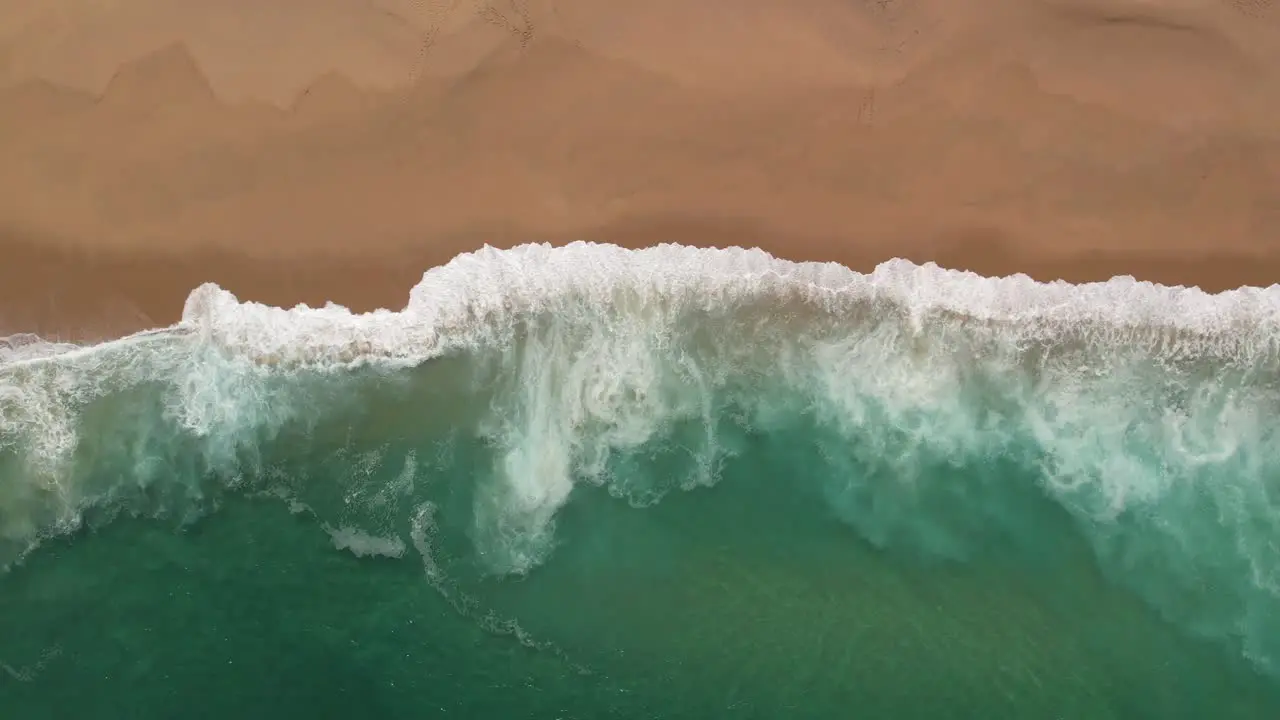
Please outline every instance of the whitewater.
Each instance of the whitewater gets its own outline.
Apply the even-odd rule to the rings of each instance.
[[[921,577],[1018,577],[1088,598],[1094,572],[1122,598],[1133,597],[1176,634],[1240,659],[1263,676],[1280,677],[1280,401],[1280,285],[1212,293],[1118,277],[1100,284],[1041,283],[1023,275],[995,278],[892,259],[866,275],[834,263],[793,263],[754,249],[702,249],[671,244],[637,250],[582,242],[479,250],[427,271],[402,310],[357,314],[341,306],[278,308],[243,301],[212,283],[192,290],[179,323],[86,348],[17,335],[0,342],[0,565],[13,574],[39,566],[43,543],[76,543],[126,517],[196,527],[238,497],[282,498],[294,513],[314,518],[335,549],[399,564],[413,557],[426,581],[461,614],[558,654],[572,654],[575,634],[550,620],[552,591],[533,601],[503,583],[566,576],[556,562],[599,562],[618,584],[669,542],[650,526],[627,535],[629,525],[692,507],[708,536],[680,551],[687,564],[719,527],[762,553],[755,571],[794,585],[800,565],[829,550],[797,552],[773,566],[765,558],[787,543],[757,501],[779,510],[812,498],[789,527],[801,537],[828,520],[842,529],[838,538],[868,562],[884,556],[920,569]],[[865,585],[837,585],[832,613],[846,623],[869,602]],[[777,602],[812,614],[801,593]],[[737,622],[727,606],[712,624]]]

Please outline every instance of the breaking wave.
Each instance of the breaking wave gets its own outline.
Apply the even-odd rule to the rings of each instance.
[[[787,468],[770,482],[819,495],[831,512],[872,546],[942,563],[1003,555],[1050,569],[1063,532],[1083,540],[1101,572],[1184,630],[1231,646],[1268,671],[1280,671],[1280,430],[1280,286],[1211,294],[1118,278],[1099,284],[1038,283],[1024,276],[992,278],[894,259],[865,275],[836,264],[790,263],[756,250],[662,246],[641,250],[579,243],[479,250],[425,273],[403,310],[355,314],[338,305],[284,309],[243,302],[213,284],[192,291],[179,324],[90,347],[48,344],[32,336],[10,337],[0,348],[0,565],[15,564],[42,541],[106,522],[122,512],[187,523],[211,511],[228,492],[273,493],[317,514],[337,548],[393,560],[417,552],[434,582],[460,588],[463,576],[528,573],[555,551],[557,518],[576,488],[596,485],[642,509],[672,492],[716,485],[734,457]]]

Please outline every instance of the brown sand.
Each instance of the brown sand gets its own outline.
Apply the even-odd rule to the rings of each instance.
[[[491,0],[0,0],[0,329],[89,341],[175,320],[191,287],[210,279],[247,298],[278,304],[338,302],[360,309],[401,306],[422,270],[478,245],[589,239],[627,244],[756,245],[788,258],[836,260],[864,270],[894,255],[999,275],[1018,271],[1084,282],[1120,274],[1214,290],[1280,280],[1280,2],[1254,0]]]

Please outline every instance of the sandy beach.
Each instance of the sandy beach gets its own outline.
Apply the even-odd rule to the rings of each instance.
[[[1024,272],[1040,279],[1099,280],[1120,274],[1214,290],[1273,283],[1280,270],[1280,8],[1265,0],[981,0],[775,0],[621,3],[580,0],[333,0],[197,3],[190,0],[5,0],[0,9],[0,330],[89,342],[177,320],[186,294],[200,282],[215,281],[243,298],[279,305],[335,301],[359,310],[401,306],[424,269],[482,245],[591,240],[638,246],[660,243],[757,246],[790,259],[838,261],[864,271],[894,256],[994,275]]]

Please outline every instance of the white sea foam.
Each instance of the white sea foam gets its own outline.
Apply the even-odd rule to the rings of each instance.
[[[89,354],[152,339],[190,334],[261,362],[324,365],[387,361],[407,365],[491,340],[502,320],[557,308],[566,297],[596,307],[619,303],[713,308],[750,299],[789,298],[835,314],[861,304],[885,300],[903,308],[917,330],[928,315],[945,314],[1004,325],[1018,339],[1047,339],[1074,329],[1099,339],[1147,329],[1179,330],[1196,336],[1201,354],[1248,359],[1274,358],[1280,343],[1280,285],[1241,288],[1211,295],[1197,288],[1163,286],[1126,276],[1099,283],[1038,282],[1024,275],[995,278],[897,259],[884,262],[868,275],[835,263],[792,263],[757,249],[711,249],[668,244],[634,251],[607,244],[576,242],[562,247],[534,243],[501,251],[488,246],[426,272],[402,310],[355,313],[333,302],[317,309],[302,305],[287,309],[243,301],[211,282],[190,292],[179,324],[88,347],[45,341],[29,333],[0,338],[0,368]]]
[[[181,428],[206,440],[205,452],[217,462],[231,460],[248,434],[286,422],[303,410],[305,397],[292,397],[282,369],[334,370],[367,364],[406,366],[456,352],[510,348],[531,322],[544,328],[501,374],[514,378],[504,412],[482,428],[504,452],[506,490],[495,501],[505,524],[517,516],[526,536],[544,536],[577,475],[599,478],[612,452],[642,444],[672,419],[693,419],[707,426],[707,447],[715,446],[710,399],[734,363],[764,362],[758,371],[783,377],[792,388],[823,388],[819,405],[830,408],[834,419],[854,426],[865,421],[866,397],[876,397],[901,424],[922,407],[943,403],[960,381],[955,328],[990,339],[976,348],[987,364],[1013,368],[1028,346],[1074,346],[1162,361],[1208,358],[1254,369],[1274,367],[1280,340],[1280,285],[1213,294],[1120,278],[1095,284],[1039,283],[1025,276],[992,278],[894,259],[863,275],[835,263],[788,263],[757,249],[705,249],[667,245],[638,250],[580,242],[561,247],[526,245],[503,251],[487,247],[425,272],[402,310],[356,314],[339,305],[285,309],[244,302],[212,283],[191,292],[180,323],[89,348],[43,342],[33,336],[14,336],[0,344],[0,447],[18,444],[68,510],[58,525],[74,525],[82,497],[59,466],[77,447],[77,410],[96,397],[149,380],[169,383],[166,412]],[[1125,416],[1134,392],[1118,383],[1082,383],[1068,370],[1056,374],[1050,421],[1032,404],[1027,416],[1043,444],[1063,450],[1053,477],[1068,485],[1081,477],[1079,440],[1063,422],[1085,433]],[[961,427],[972,419],[955,408],[914,431],[937,441],[969,442]],[[671,344],[684,331],[683,342],[722,345],[716,362],[701,362]],[[1128,479],[1106,494],[1119,507],[1138,490]],[[746,309],[764,330],[729,330]],[[685,326],[710,318],[708,333],[702,340]],[[906,345],[933,345],[911,351],[912,368],[899,360]],[[712,460],[705,460],[693,482],[708,482]],[[873,330],[888,315],[899,318],[891,330]],[[1112,413],[1094,422],[1089,414],[1116,403]],[[815,323],[828,329],[805,339],[798,336]],[[1073,405],[1083,393],[1093,403],[1086,412]],[[1203,449],[1212,454],[1226,441],[1213,438]]]
[[[377,556],[397,559],[403,557],[407,548],[406,544],[400,538],[375,536],[357,528],[345,526],[335,528],[326,526],[325,529],[337,549],[349,551],[357,557],[372,557]]]
[[[791,263],[756,249],[702,249],[673,245],[637,250],[580,242],[561,247],[526,245],[503,251],[486,247],[426,272],[402,310],[356,314],[341,306],[279,308],[241,301],[216,285],[206,284],[190,293],[180,323],[89,348],[45,343],[30,335],[0,343],[0,445],[22,443],[45,477],[73,501],[78,494],[61,485],[57,465],[76,447],[76,410],[92,398],[151,379],[171,384],[166,413],[190,433],[222,443],[208,453],[231,458],[242,431],[282,424],[301,410],[279,379],[284,369],[334,370],[366,364],[406,366],[458,351],[508,349],[529,322],[549,327],[505,374],[518,377],[509,414],[491,422],[487,430],[507,452],[512,496],[501,504],[522,507],[540,528],[566,498],[574,471],[598,478],[612,448],[637,446],[670,418],[693,417],[711,426],[709,396],[730,369],[681,355],[669,346],[682,327],[710,316],[739,321],[745,307],[766,327],[764,334],[721,327],[704,343],[738,345],[721,349],[719,359],[746,362],[741,355],[758,349],[763,372],[788,377],[788,385],[825,387],[823,402],[845,422],[857,423],[863,398],[875,396],[904,412],[940,401],[957,382],[955,328],[993,340],[979,345],[984,361],[1012,367],[1030,345],[1083,346],[1160,361],[1208,358],[1253,369],[1274,367],[1280,342],[1280,285],[1209,294],[1195,288],[1171,288],[1122,277],[1095,284],[1040,283],[1024,276],[991,278],[893,259],[865,275],[833,263]],[[905,345],[932,342],[916,372],[885,373]],[[767,336],[804,331],[796,312],[828,329],[806,339]],[[1057,393],[1102,387],[1059,373]],[[1097,402],[1129,402],[1113,382]],[[869,330],[888,314],[900,318],[890,333]],[[1063,443],[1046,419],[1041,440]],[[1073,416],[1066,404],[1052,409],[1058,418]],[[547,454],[555,446],[578,458]],[[959,435],[933,428],[936,438]],[[948,422],[968,421],[959,411]]]
[[[669,245],[641,250],[577,243],[481,249],[426,272],[402,310],[357,314],[337,305],[285,309],[244,302],[212,283],[192,291],[179,324],[93,347],[46,346],[27,337],[0,347],[0,453],[21,446],[37,482],[0,484],[0,539],[29,539],[48,526],[74,527],[84,506],[116,495],[66,474],[60,465],[75,454],[79,411],[92,400],[150,381],[164,386],[166,418],[200,444],[213,468],[232,464],[243,448],[290,421],[333,411],[294,378],[367,365],[402,367],[461,353],[476,358],[474,428],[494,454],[491,475],[477,491],[475,541],[497,569],[520,572],[538,563],[551,545],[555,516],[579,481],[597,482],[641,505],[668,490],[715,482],[717,463],[727,453],[715,414],[734,405],[756,430],[787,421],[800,409],[860,440],[861,463],[880,463],[904,487],[924,481],[921,458],[996,457],[1028,444],[1041,454],[1043,489],[1087,525],[1107,528],[1094,534],[1098,555],[1117,568],[1150,556],[1141,573],[1215,573],[1250,613],[1264,614],[1280,604],[1280,556],[1267,543],[1280,529],[1271,471],[1280,455],[1280,438],[1264,421],[1280,408],[1280,286],[1210,293],[1119,278],[1097,284],[1040,283],[1024,276],[992,278],[894,259],[865,275],[836,264],[788,263],[759,250],[712,250]],[[642,449],[680,424],[690,462],[664,484],[630,485],[609,475],[610,460]],[[404,546],[340,523],[333,541],[358,553],[401,554]],[[147,435],[136,440],[148,462],[183,445]],[[914,519],[859,517],[867,534]],[[977,389],[999,398],[999,413],[972,401]],[[409,458],[400,484],[412,495],[417,462]],[[851,462],[851,449],[827,447],[831,463]],[[1208,556],[1209,548],[1238,548],[1231,560]],[[868,491],[836,487],[833,498]],[[443,410],[423,405],[423,419]],[[1199,559],[1166,557],[1184,551]]]
[[[1095,284],[1041,283],[1021,274],[997,279],[898,259],[883,263],[867,275],[834,263],[792,263],[757,249],[703,249],[671,244],[633,251],[610,245],[578,242],[566,246],[526,245],[502,251],[489,246],[426,272],[403,310],[356,314],[339,305],[285,309],[242,301],[212,283],[191,292],[179,326],[227,349],[270,363],[348,364],[375,360],[412,364],[452,351],[491,343],[513,318],[558,309],[567,298],[600,308],[622,302],[644,307],[677,305],[711,309],[751,299],[790,298],[835,315],[868,302],[885,301],[901,306],[918,330],[929,315],[948,314],[1004,325],[1014,339],[1046,340],[1074,330],[1101,340],[1121,341],[1134,334],[1164,329],[1197,335],[1198,352],[1244,359],[1275,358],[1280,344],[1280,285],[1208,294],[1197,288],[1169,287],[1122,277]]]

